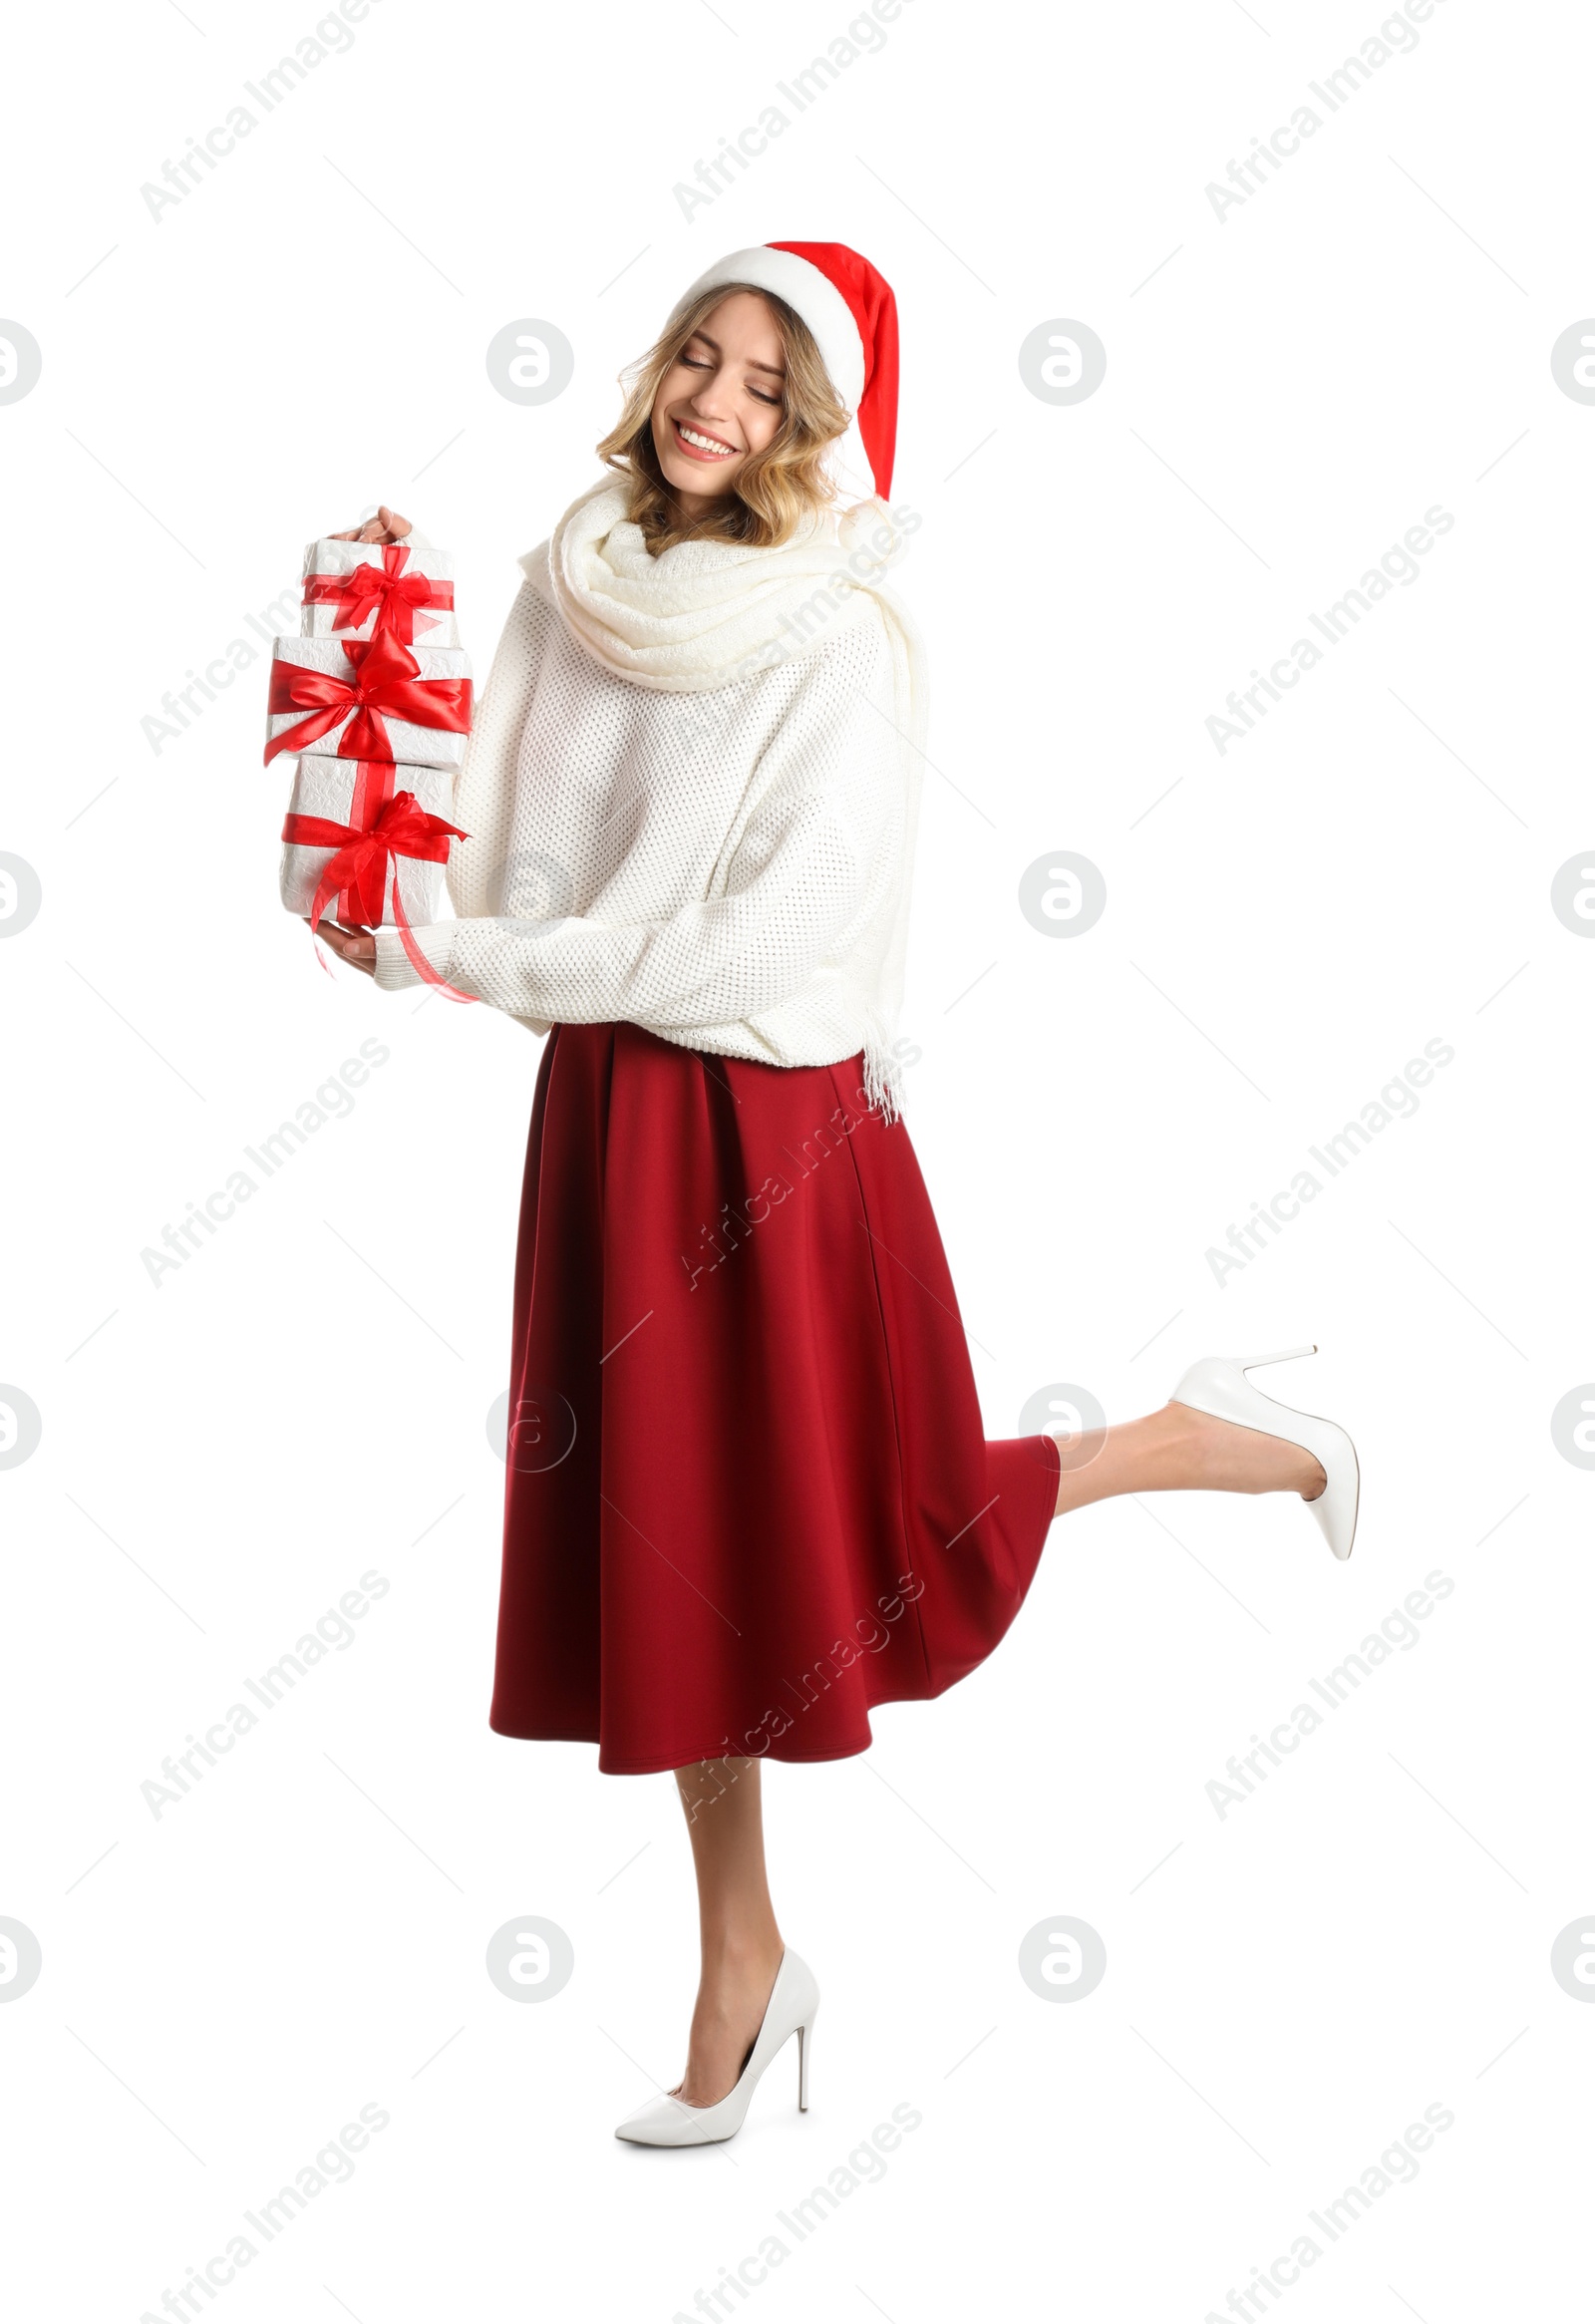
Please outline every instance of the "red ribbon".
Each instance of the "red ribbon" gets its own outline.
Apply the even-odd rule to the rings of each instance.
[[[424,628],[436,625],[426,620],[426,609],[441,612],[454,609],[454,583],[404,571],[411,551],[405,544],[383,547],[381,565],[361,562],[345,574],[314,573],[305,579],[303,598],[305,604],[327,603],[335,606],[334,630],[361,628],[376,609],[373,635],[386,629],[407,646],[415,643],[417,615],[421,614]]]
[[[389,630],[382,630],[369,642],[343,642],[342,651],[353,666],[354,677],[346,679],[280,659],[273,660],[267,711],[274,716],[301,709],[311,714],[267,742],[265,764],[284,751],[303,751],[348,718],[336,755],[342,759],[389,760],[396,758],[383,720],[392,716],[435,731],[470,732],[473,689],[471,679],[419,679],[420,662]]]
[[[477,997],[457,990],[435,970],[416,941],[401,896],[397,874],[398,856],[441,863],[447,860],[451,838],[470,834],[422,809],[413,792],[390,793],[392,763],[357,767],[351,814],[359,815],[374,810],[371,822],[345,825],[319,817],[288,813],[281,835],[288,844],[334,849],[317,882],[309,922],[314,933],[336,897],[341,902],[337,916],[371,926],[381,925],[391,886],[393,918],[408,958],[423,979],[455,1000],[469,1002]]]

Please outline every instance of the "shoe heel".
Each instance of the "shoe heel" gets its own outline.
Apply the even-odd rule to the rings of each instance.
[[[1281,1351],[1235,1360],[1237,1369],[1243,1372],[1309,1356],[1317,1352],[1317,1343],[1313,1343]]]
[[[797,2030],[798,2057],[798,2111],[808,2111],[808,2078],[809,2046],[812,2034],[812,2020],[806,2025],[799,2025]]]

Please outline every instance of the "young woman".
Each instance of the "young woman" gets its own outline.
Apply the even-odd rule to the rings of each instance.
[[[943,1248],[899,1108],[895,1039],[923,729],[924,659],[914,624],[882,579],[911,523],[887,508],[895,429],[897,317],[890,287],[845,245],[788,243],[732,252],[689,289],[628,386],[601,477],[533,553],[490,673],[456,798],[449,890],[459,918],[415,933],[433,973],[545,1034],[532,1111],[513,1298],[511,1413],[492,1728],[510,1737],[596,1741],[605,1773],[674,1772],[695,1851],[702,1969],[682,2082],[619,2127],[622,2139],[676,2147],[732,2137],[769,2059],[797,2032],[801,2106],[818,1987],[781,1936],[766,1879],[759,1763],[844,1757],[869,1747],[872,1704],[938,1695],[992,1652],[1024,1600],[1054,1515],[1114,1494],[1198,1488],[1308,1498],[1336,1554],[1349,1555],[1359,1494],[1356,1456],[1343,1430],[1262,1397],[1227,1359],[1197,1363],[1161,1410],[1090,1438],[987,1441]],[[339,954],[393,988],[419,979],[397,931],[322,927]],[[837,519],[835,462],[863,456],[876,494]],[[387,508],[353,538],[389,542],[411,528]]]

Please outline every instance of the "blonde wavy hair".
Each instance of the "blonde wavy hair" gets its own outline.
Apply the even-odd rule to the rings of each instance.
[[[615,427],[594,447],[602,463],[627,478],[630,486],[628,515],[641,529],[652,554],[690,538],[723,538],[762,547],[780,546],[793,537],[806,516],[831,504],[836,492],[824,469],[825,449],[845,432],[849,417],[828,376],[812,333],[795,310],[777,296],[752,284],[731,283],[704,290],[666,327],[647,354],[620,374],[625,401]],[[746,289],[765,300],[783,343],[786,377],[781,422],[767,449],[748,456],[731,490],[718,498],[713,513],[693,523],[685,520],[661,472],[652,436],[651,417],[660,382],[698,329],[724,299]]]

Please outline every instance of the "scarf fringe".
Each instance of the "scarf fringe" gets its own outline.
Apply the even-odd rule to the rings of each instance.
[[[873,1020],[866,1037],[863,1053],[864,1071],[864,1096],[871,1110],[878,1112],[886,1125],[902,1119],[902,1067],[891,1046],[888,1028]]]

